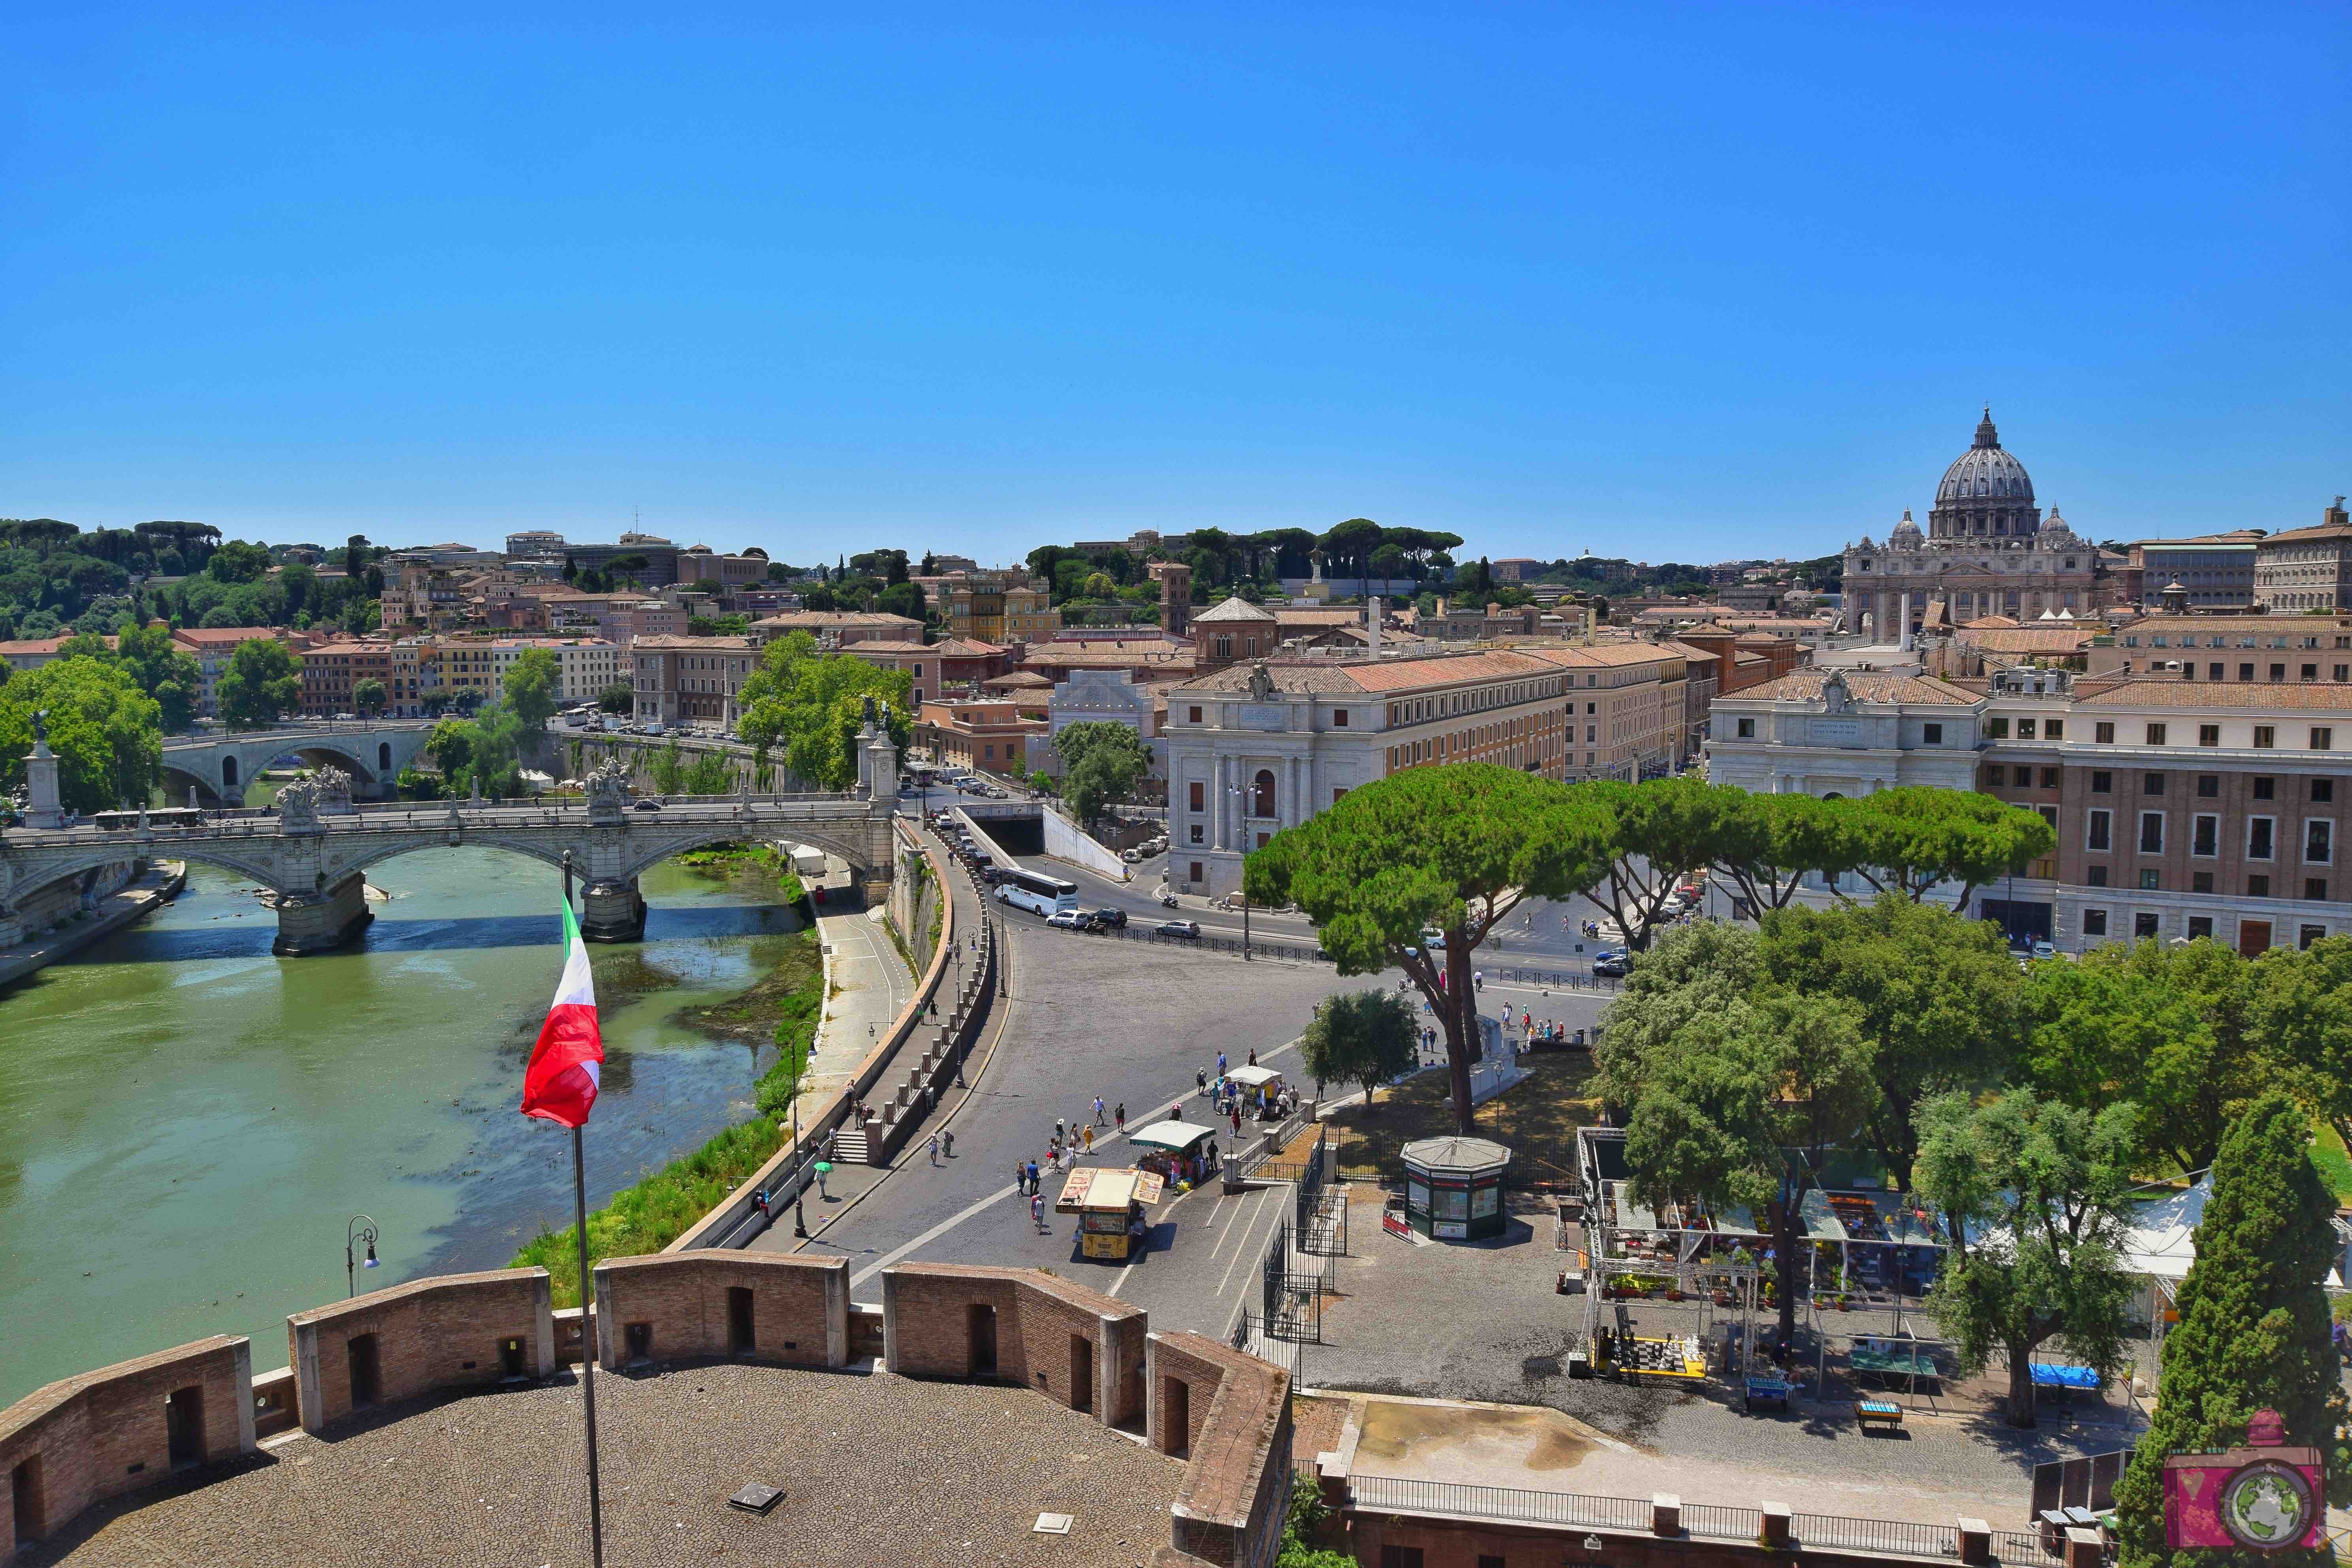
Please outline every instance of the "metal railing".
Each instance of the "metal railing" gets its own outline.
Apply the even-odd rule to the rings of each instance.
[[[1355,1474],[1348,1479],[1352,1503],[1360,1509],[1444,1513],[1477,1518],[1649,1532],[1653,1521],[1653,1504],[1643,1500],[1528,1490],[1478,1484]]]
[[[1546,987],[1558,989],[1582,989],[1612,993],[1622,988],[1622,983],[1618,978],[1568,972],[1554,972],[1513,967],[1489,972],[1498,984]]]
[[[1359,1509],[1448,1514],[1472,1518],[1610,1529],[1650,1534],[1654,1528],[1654,1503],[1645,1500],[1540,1491],[1478,1484],[1358,1474],[1349,1479],[1352,1504]],[[1795,1512],[1790,1517],[1793,1544],[1807,1550],[1836,1550],[1923,1559],[1958,1559],[1960,1545],[1956,1526]],[[1679,1523],[1685,1535],[1707,1539],[1757,1541],[1762,1536],[1763,1514],[1756,1509],[1687,1503],[1682,1506]],[[2049,1555],[2038,1534],[2029,1531],[1994,1531],[1990,1544],[1994,1560],[2009,1564],[2046,1561]]]

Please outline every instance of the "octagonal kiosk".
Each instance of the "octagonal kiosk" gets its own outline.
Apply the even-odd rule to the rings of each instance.
[[[1506,1224],[1501,1199],[1502,1178],[1512,1154],[1507,1147],[1490,1141],[1457,1135],[1422,1140],[1407,1145],[1402,1151],[1407,1172],[1406,1218],[1411,1228],[1437,1239],[1469,1240],[1501,1235]]]

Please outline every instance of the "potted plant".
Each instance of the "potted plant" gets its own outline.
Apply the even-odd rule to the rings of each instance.
[[[1685,1299],[1685,1291],[1678,1288],[1669,1288],[1665,1292],[1665,1299],[1670,1301],[1678,1302]]]
[[[1842,1291],[1835,1299],[1835,1306],[1837,1311],[1843,1312],[1850,1310],[1848,1296]]]

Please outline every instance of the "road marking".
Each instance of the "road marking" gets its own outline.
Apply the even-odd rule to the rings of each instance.
[[[1229,1262],[1217,1288],[1214,1299],[1222,1301],[1234,1271],[1244,1256],[1247,1255],[1251,1249],[1246,1244],[1249,1237],[1255,1233],[1255,1221],[1254,1217],[1244,1228],[1244,1245],[1236,1248],[1233,1258]],[[1275,1189],[1263,1187],[1260,1191],[1260,1197]],[[1261,1205],[1262,1207],[1271,1207],[1278,1210],[1278,1205]]]
[[[1016,1187],[1005,1187],[998,1190],[936,1226],[853,1275],[850,1282],[853,1289],[882,1270],[897,1262],[1001,1202],[1003,1197],[1016,1194]]]

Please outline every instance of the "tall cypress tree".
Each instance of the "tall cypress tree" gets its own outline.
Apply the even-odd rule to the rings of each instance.
[[[2347,1415],[2322,1284],[2334,1262],[2333,1198],[2307,1155],[2310,1121],[2285,1094],[2272,1092],[2258,1100],[2231,1125],[2212,1169],[2213,1190],[2195,1235],[2196,1259],[2177,1296],[2180,1321],[2165,1343],[2157,1411],[2116,1490],[2124,1568],[2203,1568],[2257,1554],[2167,1550],[2163,1517],[2162,1465],[2168,1453],[2230,1448],[2245,1443],[2250,1417],[2267,1406],[2284,1416],[2287,1444],[2318,1447],[2326,1459],[2328,1501],[2352,1503],[2352,1460],[2337,1434]],[[2332,1561],[2325,1549],[2260,1553],[2265,1563],[2323,1564]]]

